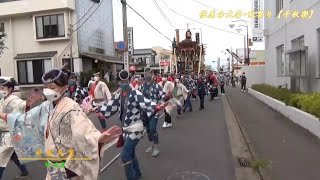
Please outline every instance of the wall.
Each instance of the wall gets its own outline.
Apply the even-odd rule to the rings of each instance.
[[[16,63],[13,58],[18,54],[23,53],[31,53],[51,51],[56,51],[58,52],[54,59],[55,59],[61,54],[61,58],[70,56],[70,51],[66,50],[63,54],[62,52],[67,46],[69,41],[67,36],[64,38],[59,38],[59,40],[50,39],[38,41],[36,39],[34,20],[34,16],[51,14],[64,13],[65,21],[65,26],[69,23],[68,12],[65,10],[56,10],[54,11],[47,11],[45,12],[28,14],[23,16],[18,16],[10,18],[0,18],[0,22],[5,22],[5,31],[8,36],[6,40],[6,45],[8,48],[5,52],[0,58],[0,67],[2,70],[2,74],[8,76],[13,76],[17,78]],[[73,47],[74,57],[78,57],[76,41],[73,41]],[[68,32],[65,29],[66,36]],[[76,36],[76,32],[74,35]]]
[[[99,8],[82,27],[78,31],[78,38],[79,48],[80,52],[89,52],[89,46],[100,49],[104,49],[106,55],[114,56],[114,40],[113,17],[113,9],[112,0],[104,0]],[[76,11],[77,19],[80,19],[92,6],[93,2],[89,0],[76,0]],[[98,7],[97,3],[91,10],[87,17]],[[82,24],[84,20],[83,20],[78,24]]]
[[[319,73],[319,68],[320,64],[319,61],[319,46],[318,42],[317,29],[320,28],[320,23],[319,19],[320,13],[320,0],[311,0],[299,1],[295,0],[290,3],[290,1],[284,1],[284,11],[289,10],[292,12],[295,10],[301,12],[306,9],[313,10],[313,16],[311,19],[307,19],[295,18],[297,19],[287,18],[287,19],[283,17],[279,19],[275,17],[275,6],[276,8],[275,0],[265,1],[265,10],[271,10],[274,14],[269,18],[265,18],[265,23],[266,31],[265,29],[266,41],[266,81],[267,83],[275,86],[280,85],[287,84],[291,87],[290,77],[279,76],[277,73],[277,68],[276,47],[283,44],[286,51],[291,49],[291,40],[295,39],[301,36],[304,36],[305,46],[308,46],[307,74],[308,78],[301,78],[300,85],[300,89],[305,92],[312,91],[320,91],[320,79],[317,78]]]
[[[247,87],[251,87],[254,84],[260,84],[265,83],[266,67],[264,66],[244,66],[241,68],[241,72],[245,72],[247,79]]]
[[[48,10],[61,9],[67,8],[74,9],[74,1],[72,0],[24,0],[22,1],[17,1],[5,2],[1,3],[0,8],[0,17],[9,16],[28,13],[44,11]]]

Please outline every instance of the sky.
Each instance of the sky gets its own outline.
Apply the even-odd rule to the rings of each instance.
[[[252,10],[252,0],[155,0],[158,4],[164,13],[174,26],[174,29],[162,15],[152,0],[127,0],[127,4],[129,5],[139,13],[157,29],[171,40],[175,37],[175,29],[186,29],[180,31],[180,41],[184,39],[188,22],[190,29],[195,28],[195,30],[191,30],[194,37],[196,32],[200,32],[199,27],[202,32],[202,40],[207,48],[206,50],[205,63],[214,67],[216,67],[216,63],[212,63],[219,57],[221,58],[221,64],[227,64],[225,60],[229,55],[225,51],[226,48],[230,49],[231,47],[235,53],[235,49],[244,47],[244,36],[242,34],[246,34],[246,28],[237,26],[246,24],[242,22],[238,22],[232,23],[236,25],[233,29],[229,26],[235,19],[223,17],[224,18],[200,18],[200,12],[205,9],[209,12],[215,8],[216,12],[223,11],[225,14],[231,10],[235,11],[240,10],[244,12],[248,12]],[[160,46],[169,50],[172,44],[170,41],[161,35],[150,26],[140,17],[129,8],[127,8],[127,21],[128,27],[133,27],[134,49],[147,48],[151,48],[154,46]],[[113,0],[114,35],[115,41],[119,41],[123,40],[122,21],[122,7],[121,0]],[[169,8],[179,13],[192,19],[220,29],[233,32],[233,33],[224,32],[198,23],[180,16],[171,11]],[[251,20],[244,16],[239,18],[248,21],[249,29],[249,37],[252,33],[251,24]],[[264,49],[264,43],[255,43],[253,49]],[[240,34],[235,30],[239,28],[242,28]]]

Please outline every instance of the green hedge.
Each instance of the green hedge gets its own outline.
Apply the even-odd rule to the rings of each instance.
[[[256,84],[252,86],[252,90],[253,89],[273,98],[283,102],[287,105],[298,108],[319,118],[320,118],[320,93],[293,93],[286,89],[276,87],[264,84]]]

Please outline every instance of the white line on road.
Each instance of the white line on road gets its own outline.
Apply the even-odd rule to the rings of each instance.
[[[121,153],[119,153],[110,161],[102,168],[100,173],[101,173],[105,170],[119,158]],[[106,150],[113,146],[115,143],[116,145],[116,143],[118,139],[116,139],[114,140],[105,146],[103,149]],[[163,117],[165,114],[161,114],[163,115],[160,115],[159,119]],[[146,130],[144,130],[143,135],[145,134]]]

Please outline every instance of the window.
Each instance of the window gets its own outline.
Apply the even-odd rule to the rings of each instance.
[[[283,8],[283,0],[276,0],[276,15],[277,17],[279,13]]]
[[[18,78],[19,84],[42,84],[42,80],[41,79],[43,75],[44,74],[52,69],[51,59],[46,59],[42,60],[35,60],[19,61],[17,62],[18,70]]]
[[[36,17],[36,31],[37,39],[51,38],[64,37],[65,37],[65,33],[64,16],[63,14],[58,14],[60,15],[56,15],[42,16]]]
[[[5,31],[4,23],[0,23],[0,32],[2,33],[6,32]]]
[[[304,43],[304,36],[302,36],[298,38],[291,41],[293,52],[289,54],[290,63],[289,66],[289,71],[291,76],[303,77],[306,76],[306,65],[308,57],[307,50]]]
[[[278,75],[280,76],[284,76],[286,74],[285,71],[285,58],[284,45],[280,45],[282,46],[278,46],[276,49],[277,53],[276,51],[277,56],[278,68],[277,67],[278,71]]]

